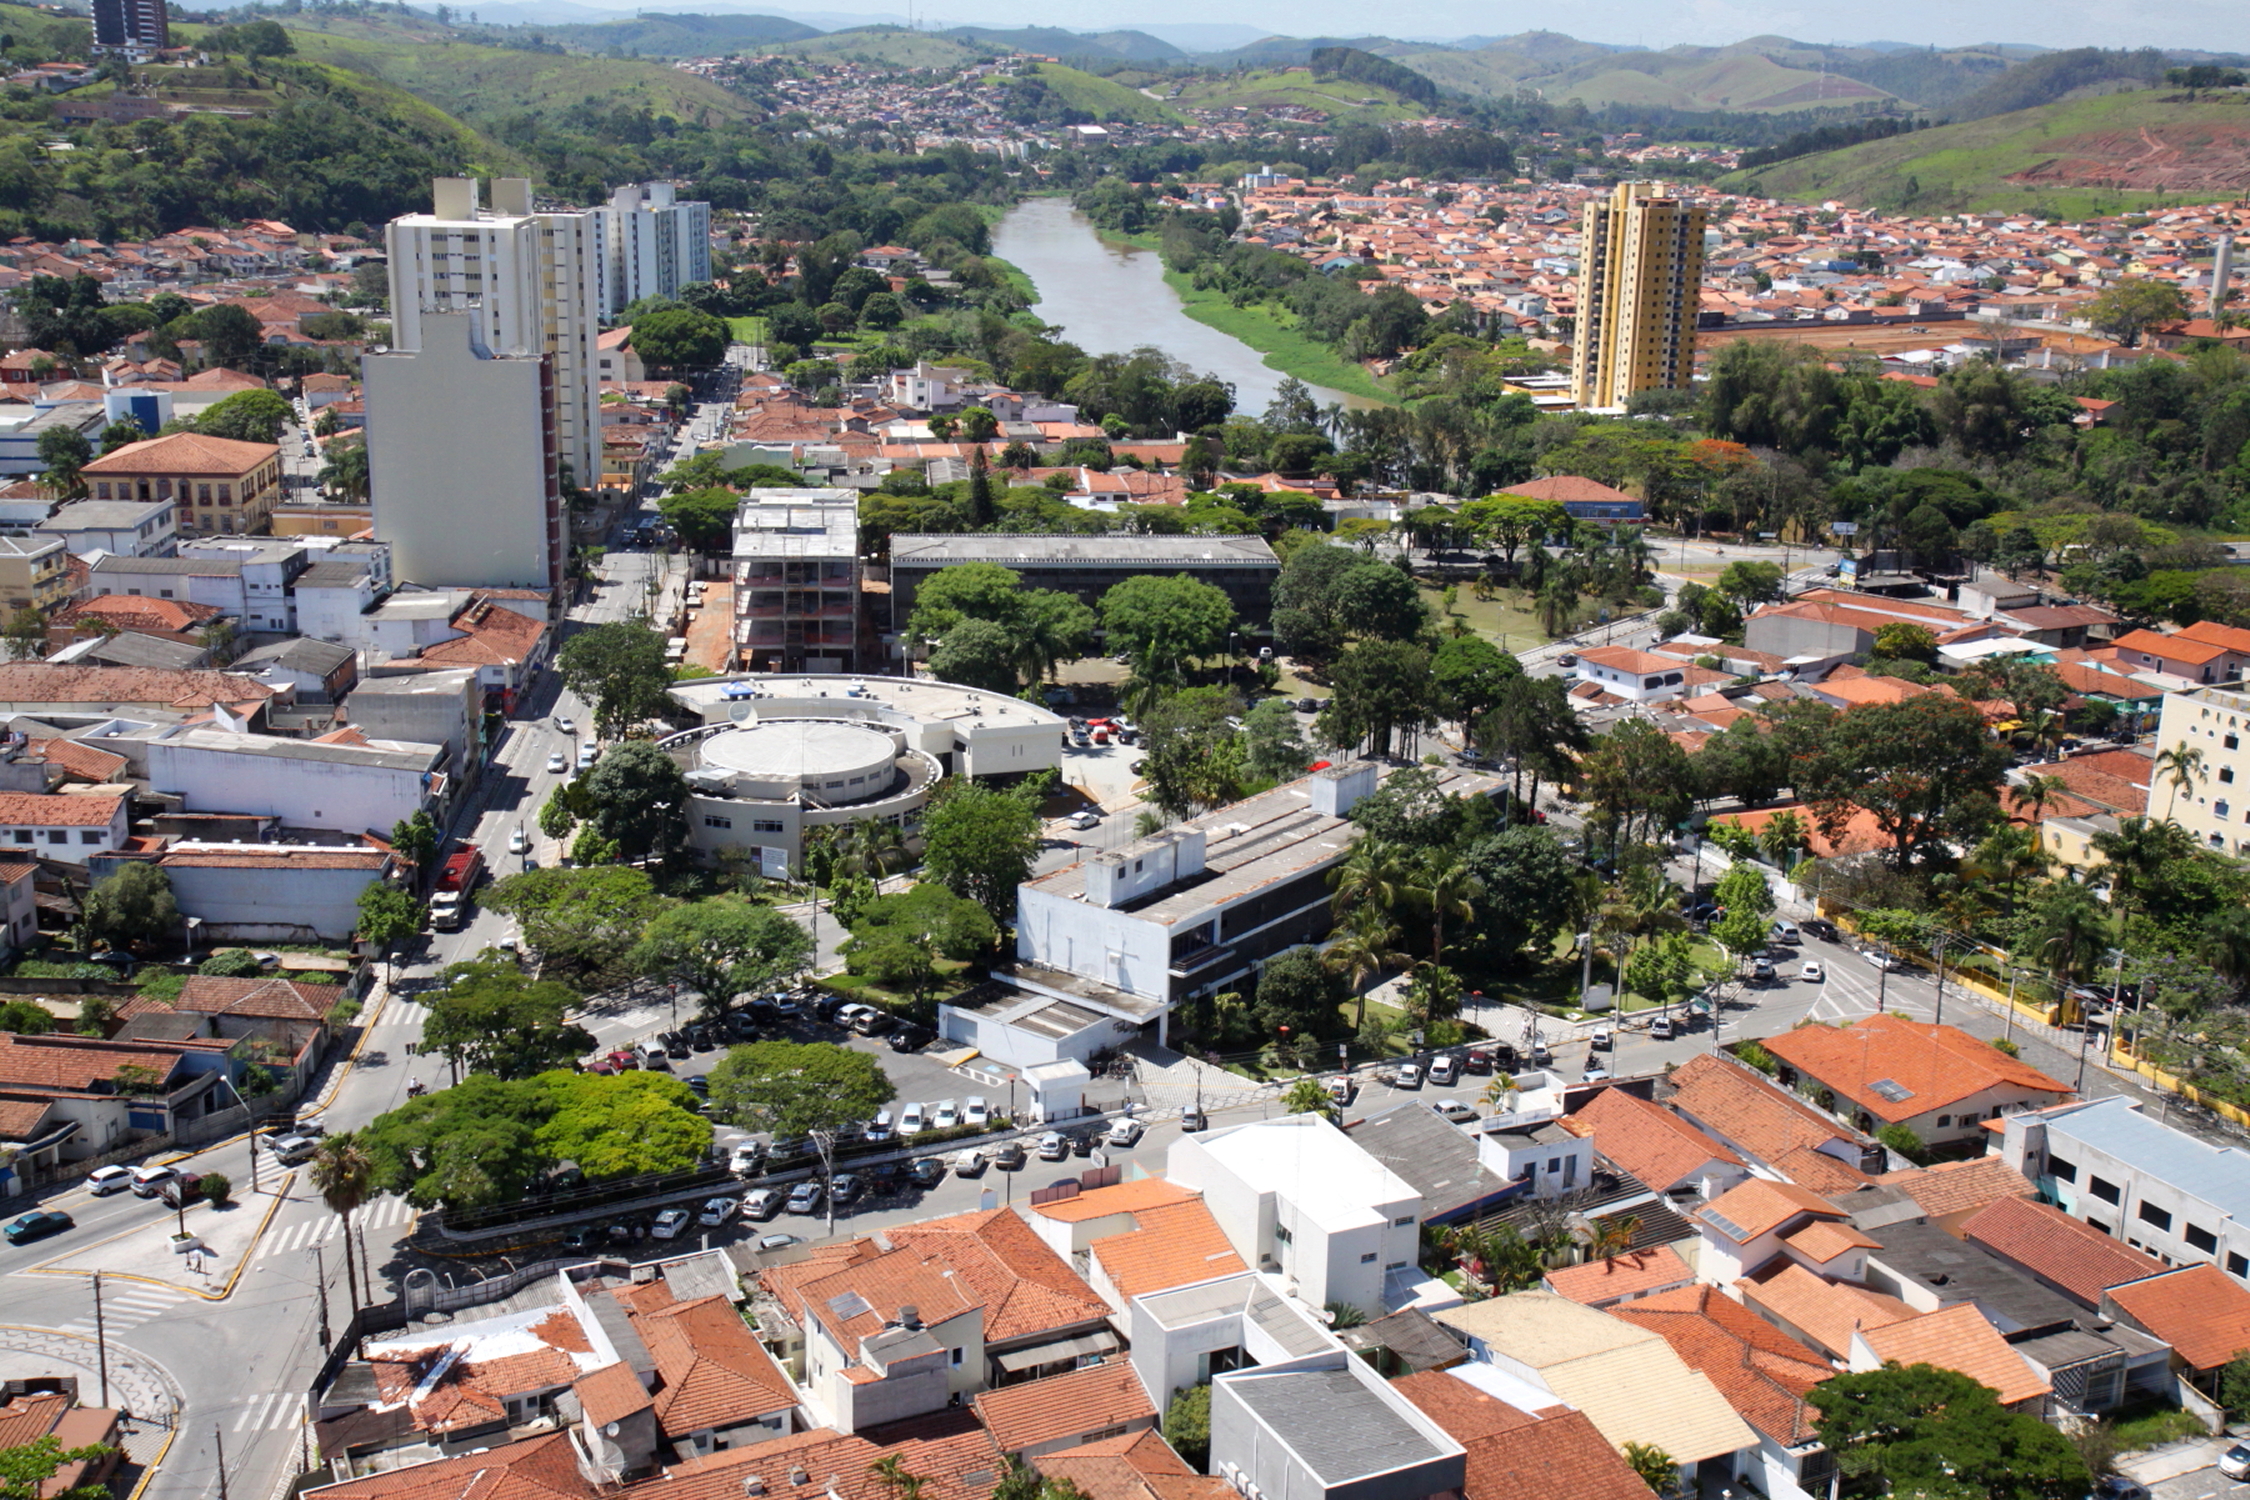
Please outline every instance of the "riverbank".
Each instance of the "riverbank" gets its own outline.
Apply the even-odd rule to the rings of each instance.
[[[1265,365],[1295,379],[1386,405],[1399,405],[1399,398],[1357,363],[1344,358],[1329,346],[1299,331],[1293,316],[1262,304],[1237,308],[1223,291],[1195,288],[1190,277],[1164,265],[1161,277],[1180,299],[1185,315],[1259,352]],[[1097,228],[1095,232],[1102,241],[1157,253],[1159,236],[1149,233],[1130,235]]]

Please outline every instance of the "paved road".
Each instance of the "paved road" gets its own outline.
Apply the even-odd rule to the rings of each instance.
[[[339,1224],[299,1176],[224,1300],[207,1300],[176,1289],[112,1277],[105,1282],[105,1321],[114,1369],[132,1368],[152,1394],[168,1383],[185,1400],[175,1439],[148,1492],[153,1500],[202,1500],[218,1488],[218,1449],[223,1443],[230,1492],[247,1500],[268,1500],[299,1464],[304,1391],[317,1364],[319,1273],[326,1271],[332,1328],[347,1317]],[[587,711],[550,679],[532,691],[531,716],[511,722],[480,785],[457,817],[454,833],[505,852],[510,830],[534,815],[559,776],[545,770],[548,752],[571,744],[550,722],[560,712],[584,726]],[[408,1044],[418,1040],[424,1011],[404,992],[375,1008],[358,1053],[343,1066],[321,1117],[332,1131],[357,1127],[403,1101],[409,1076],[431,1065],[408,1058]],[[0,1247],[0,1349],[68,1348],[93,1325],[90,1281],[26,1273],[31,1265],[54,1258],[59,1240],[28,1247]],[[167,1210],[126,1193],[97,1199],[71,1184],[37,1206],[63,1208],[79,1221],[68,1242],[90,1244]],[[603,559],[601,585],[569,617],[586,623],[623,618],[638,609],[645,581],[659,561],[645,552],[616,552]],[[503,923],[480,909],[462,931],[432,935],[399,974],[405,990],[501,937]],[[391,1295],[395,1245],[411,1229],[412,1213],[392,1199],[362,1214],[379,1298]],[[193,1165],[226,1172],[246,1206],[263,1210],[276,1186],[276,1170],[261,1159],[256,1197],[247,1143],[236,1139],[197,1156]],[[502,871],[522,863],[500,854]]]

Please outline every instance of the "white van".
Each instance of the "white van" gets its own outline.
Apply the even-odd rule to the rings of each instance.
[[[176,1181],[180,1175],[174,1167],[163,1165],[150,1165],[135,1169],[132,1174],[132,1190],[137,1197],[150,1198],[157,1196],[166,1184]]]

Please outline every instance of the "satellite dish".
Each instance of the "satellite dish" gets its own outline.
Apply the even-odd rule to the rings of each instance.
[[[605,1424],[604,1431],[607,1436],[614,1438],[620,1434],[621,1427],[618,1422],[613,1421]]]
[[[756,705],[751,702],[738,702],[728,706],[728,715],[731,722],[742,723],[754,718],[757,712]]]

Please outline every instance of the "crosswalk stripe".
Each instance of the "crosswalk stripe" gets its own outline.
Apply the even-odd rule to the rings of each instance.
[[[268,1393],[252,1399],[234,1425],[234,1432],[263,1430],[275,1424],[273,1418],[287,1412],[293,1396],[288,1391]]]

